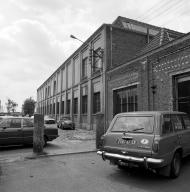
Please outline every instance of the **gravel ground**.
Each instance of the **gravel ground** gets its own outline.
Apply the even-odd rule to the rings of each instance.
[[[72,140],[95,140],[95,131],[93,130],[78,129],[72,130],[66,130],[58,129],[59,135],[59,137],[53,141],[57,141]]]

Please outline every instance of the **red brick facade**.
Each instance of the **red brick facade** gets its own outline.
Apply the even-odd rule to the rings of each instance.
[[[107,120],[108,125],[114,115],[114,98],[113,94],[114,90],[120,89],[125,87],[129,87],[133,85],[137,85],[138,111],[157,110],[178,110],[178,100],[176,91],[176,78],[183,76],[187,77],[187,79],[190,79],[190,36],[188,34],[178,39],[149,52],[134,59],[112,70],[108,71],[107,80],[108,88],[107,111],[108,111]]]

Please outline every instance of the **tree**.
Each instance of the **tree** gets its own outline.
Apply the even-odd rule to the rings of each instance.
[[[6,105],[7,109],[7,111],[8,113],[13,112],[17,111],[16,110],[16,106],[17,108],[18,104],[9,98],[8,97]]]
[[[28,98],[24,101],[23,107],[23,111],[24,115],[27,115],[32,116],[34,113],[36,101],[33,99],[32,98],[32,97]]]

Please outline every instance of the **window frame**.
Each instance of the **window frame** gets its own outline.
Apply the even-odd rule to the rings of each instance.
[[[88,110],[88,95],[83,95],[82,98],[82,109],[81,113],[83,114],[87,114]],[[85,99],[85,100],[84,101],[84,99]]]
[[[101,112],[101,93],[99,90],[98,92],[94,92],[93,97],[93,114],[95,114],[99,112]]]
[[[87,69],[88,61],[88,57],[84,57],[82,60],[82,79],[87,77]]]

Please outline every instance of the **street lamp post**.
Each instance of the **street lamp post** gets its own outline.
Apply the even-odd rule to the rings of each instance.
[[[103,49],[99,49],[101,50],[98,52],[95,50],[91,48],[90,48],[90,52],[92,52],[92,56],[89,56],[94,58],[97,57],[99,58],[101,62],[101,66],[97,66],[99,67],[96,66],[93,66],[93,68],[97,68],[101,70],[103,70],[102,62],[103,60]],[[70,35],[70,37],[79,41],[83,43],[86,43],[75,36],[74,35]],[[89,44],[86,45],[89,47],[90,47]]]

